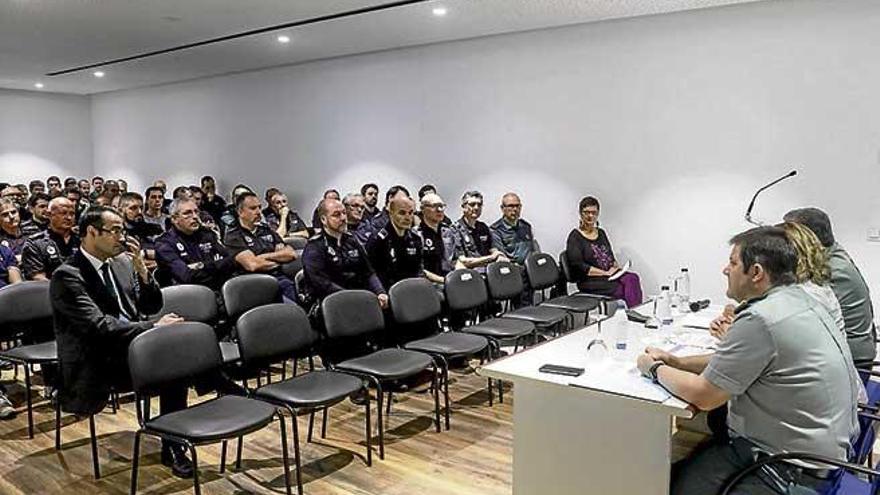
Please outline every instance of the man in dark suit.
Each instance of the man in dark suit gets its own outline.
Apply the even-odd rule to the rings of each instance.
[[[59,399],[62,410],[81,415],[90,415],[101,411],[106,404],[111,388],[124,389],[129,376],[126,361],[128,345],[135,336],[150,329],[182,321],[179,316],[172,314],[164,316],[155,323],[146,320],[146,315],[159,313],[163,305],[162,292],[147,270],[138,241],[125,237],[124,220],[117,211],[108,207],[96,206],[88,209],[82,216],[79,226],[82,237],[81,249],[52,274],[50,289],[61,374]],[[192,466],[182,445],[163,441],[162,458],[163,464],[171,466],[175,476],[192,477]],[[168,389],[160,395],[161,414],[185,408],[187,389]]]

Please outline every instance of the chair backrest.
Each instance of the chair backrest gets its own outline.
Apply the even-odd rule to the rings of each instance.
[[[254,308],[241,315],[237,323],[238,343],[241,358],[245,366],[266,364],[306,354],[318,340],[318,335],[312,328],[306,314],[297,304],[275,303]]]
[[[294,278],[294,282],[297,294],[305,294],[307,290],[305,280],[304,270],[301,269],[295,274]]]
[[[190,384],[196,379],[220,367],[223,361],[214,331],[209,325],[197,322],[182,322],[152,329],[135,337],[129,345],[128,354],[129,369],[134,390],[137,394],[154,395],[171,384]]]
[[[285,239],[285,243],[292,247],[294,250],[300,251],[304,249],[308,241],[308,239],[301,237],[296,236]]]
[[[281,265],[281,270],[288,278],[293,279],[297,273],[303,269],[303,263],[302,259],[299,255],[297,258],[290,262]]]
[[[521,294],[524,288],[522,279],[521,268],[507,261],[496,261],[488,265],[486,274],[489,293],[493,299],[501,301],[513,299]]]
[[[566,251],[562,251],[559,255],[559,265],[564,277],[567,282],[574,283],[573,275],[571,269],[568,259]]]
[[[559,269],[555,261],[552,256],[546,253],[532,253],[525,259],[525,266],[530,285],[533,289],[542,290],[553,286],[559,281]]]
[[[389,289],[389,296],[392,313],[396,322],[404,324],[423,322],[432,318],[436,318],[441,312],[441,304],[438,292],[428,280],[421,278],[407,278],[396,283]]]
[[[249,309],[266,304],[281,302],[281,295],[278,281],[270,275],[264,274],[245,274],[233,278],[225,282],[222,288],[222,292],[227,312],[232,322]]]
[[[207,287],[199,285],[186,284],[162,288],[163,300],[163,308],[154,316],[158,318],[170,313],[174,313],[182,317],[187,321],[193,321],[211,324],[217,319],[218,311],[216,296],[213,290]]]
[[[445,276],[444,289],[447,304],[452,311],[464,311],[473,309],[484,305],[488,300],[488,293],[485,282],[481,274],[475,270],[469,269],[458,269],[449,273]]]
[[[0,292],[0,325],[12,325],[52,318],[52,311],[50,295],[50,281],[26,281],[4,287]]]
[[[344,290],[333,293],[322,300],[322,313],[328,337],[333,338],[355,337],[372,333],[384,329],[384,318],[376,295],[370,291],[362,290]]]

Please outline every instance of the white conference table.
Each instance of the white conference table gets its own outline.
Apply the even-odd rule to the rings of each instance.
[[[597,335],[600,326],[595,323],[521,352],[495,361],[482,368],[479,374],[513,383],[515,388],[513,495],[621,494],[662,495],[668,494],[671,460],[671,439],[675,418],[691,418],[694,412],[689,406],[639,374],[635,366],[637,356],[648,345],[664,348],[678,355],[707,353],[714,341],[705,329],[684,328],[682,324],[708,321],[721,310],[721,306],[712,306],[690,316],[677,314],[673,326],[663,331],[628,321],[623,311],[601,323],[601,335],[608,350],[587,350],[589,344]],[[578,378],[538,372],[545,363],[586,369]],[[618,332],[626,331],[626,350],[617,350],[615,344]],[[650,315],[650,308],[646,305],[636,310]]]

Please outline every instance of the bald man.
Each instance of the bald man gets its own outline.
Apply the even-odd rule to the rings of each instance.
[[[78,251],[80,246],[80,238],[72,231],[75,224],[75,205],[65,197],[61,196],[51,200],[49,204],[49,225],[47,230],[31,236],[25,243],[22,252],[21,270],[25,278],[29,280],[49,280],[53,272],[57,268]]]
[[[386,290],[399,281],[408,278],[424,277],[422,255],[422,239],[412,230],[414,213],[414,203],[409,197],[396,197],[391,199],[387,208],[389,216],[389,222],[372,236],[366,247],[370,262]]]
[[[522,203],[517,193],[509,192],[502,197],[500,208],[502,217],[490,226],[492,237],[492,246],[501,252],[510,260],[520,265],[524,265],[526,259],[534,250],[534,238],[531,224],[521,218]]]

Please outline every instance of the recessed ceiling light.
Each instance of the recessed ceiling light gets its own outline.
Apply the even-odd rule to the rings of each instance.
[[[447,8],[443,7],[435,7],[432,11],[433,15],[439,17],[445,16],[447,13]]]
[[[44,86],[44,84],[40,82],[36,82],[34,86],[38,89],[42,89]]]
[[[290,38],[289,36],[285,35],[280,35],[277,37],[277,41],[281,43],[289,43],[291,39]]]
[[[105,73],[101,71],[97,71],[92,74],[96,77],[99,78],[100,78],[104,77]]]

